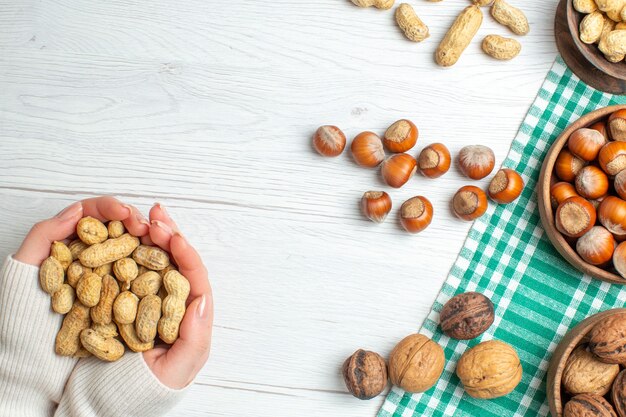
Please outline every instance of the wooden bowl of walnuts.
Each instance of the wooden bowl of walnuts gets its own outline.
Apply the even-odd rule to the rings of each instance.
[[[559,253],[573,266],[584,273],[606,282],[626,284],[626,205],[626,105],[617,105],[604,108],[588,113],[569,126],[556,140],[545,157],[537,186],[539,211],[546,234]]]
[[[621,17],[618,8],[622,5],[621,0],[567,0],[566,8],[567,24],[575,46],[583,56],[593,67],[606,74],[617,79],[626,80],[626,65],[624,61],[624,55],[613,51],[617,33],[610,36],[608,44],[606,36],[612,31],[625,29],[621,26]]]
[[[574,417],[582,415],[592,415],[602,417],[626,416],[626,371],[619,367],[626,359],[626,351],[618,348],[626,343],[626,308],[605,311],[594,315],[584,320],[567,333],[557,347],[550,362],[547,378],[547,393],[551,416],[556,417]]]

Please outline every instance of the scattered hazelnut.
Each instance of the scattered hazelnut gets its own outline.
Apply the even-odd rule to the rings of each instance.
[[[477,180],[481,179],[489,175],[492,171],[495,165],[495,155],[491,149],[483,145],[471,145],[462,148],[459,154],[459,165],[463,174],[472,179]]]
[[[581,394],[574,397],[567,402],[563,410],[563,417],[618,417],[609,402],[599,395],[587,394]]]
[[[506,395],[515,389],[522,377],[522,367],[516,351],[509,345],[500,341],[492,340],[481,343],[466,351],[461,357],[457,364],[456,372],[463,385],[467,394],[474,398],[485,399],[492,399]]]
[[[567,392],[573,395],[582,394],[594,394],[602,396],[608,393],[614,380],[620,371],[619,365],[603,363],[596,358],[594,354],[588,351],[586,346],[581,345],[572,352],[567,360],[562,376],[562,380],[563,386]]]
[[[346,144],[346,139],[345,135],[338,127],[326,125],[318,128],[313,138],[313,146],[318,153],[324,156],[331,157],[335,157],[342,153]]]
[[[572,154],[568,149],[563,149],[559,154],[555,162],[555,172],[558,177],[563,181],[572,182],[575,178],[579,171],[586,165],[585,161]]]
[[[417,141],[418,137],[418,129],[410,120],[402,119],[393,123],[387,130],[384,135],[383,142],[384,144],[390,152],[397,153],[405,152],[413,148]]]
[[[620,417],[622,416],[626,416],[626,371],[621,371],[618,375],[614,382],[612,387],[611,398],[615,407],[615,409]]]
[[[413,334],[405,338],[397,344],[390,354],[389,363],[389,376],[392,383],[397,386],[408,392],[414,393],[426,391],[436,383],[444,369],[445,361],[445,357],[443,349],[435,342],[423,335],[419,334]]]
[[[591,161],[595,160],[602,146],[607,142],[602,133],[597,130],[589,128],[582,128],[573,132],[568,139],[568,149],[576,156],[586,161]]]
[[[522,178],[516,171],[509,169],[501,169],[492,179],[488,189],[489,195],[491,199],[500,204],[507,204],[512,202],[520,196],[524,187],[524,183]]]
[[[609,142],[600,149],[598,156],[598,163],[604,172],[610,175],[615,175],[626,168],[626,142]]]
[[[494,320],[494,306],[490,299],[482,294],[475,292],[466,292],[455,296],[448,301],[443,307],[440,313],[440,325],[443,332],[449,337],[461,340],[467,340],[475,338],[486,331],[490,327]]]
[[[575,187],[571,183],[567,182],[559,182],[552,185],[550,190],[551,202],[553,209],[556,209],[560,203],[571,197],[578,196]]]
[[[449,151],[446,146],[440,143],[434,143],[424,148],[420,153],[418,160],[418,166],[421,173],[428,178],[437,178],[443,175],[449,170],[451,163],[451,156]]]
[[[385,183],[394,188],[400,188],[413,176],[416,170],[417,163],[415,159],[409,155],[404,153],[393,155],[385,160],[382,165],[381,172]]]
[[[359,349],[345,361],[342,368],[342,372],[345,384],[349,392],[354,396],[362,400],[367,400],[375,397],[381,393],[387,385],[387,368],[384,359],[378,354],[374,352]]]
[[[582,168],[576,177],[575,181],[575,185],[577,192],[579,195],[588,199],[597,199],[607,194],[609,187],[608,177],[600,168],[592,165]]]
[[[626,199],[626,170],[622,170],[614,177],[614,181],[613,184],[615,191],[622,199]]]
[[[613,254],[612,258],[614,267],[621,277],[626,279],[626,242],[621,242],[623,243],[618,244]]]
[[[601,133],[605,139],[607,143],[609,139],[606,123],[602,121],[599,121],[588,127]]]
[[[589,334],[589,348],[592,353],[596,355],[599,360],[605,363],[618,364],[622,364],[626,362],[626,349],[623,348],[626,346],[626,313],[618,313],[605,318],[593,326]]]
[[[610,232],[617,236],[622,236],[626,235],[626,201],[614,196],[607,196],[601,203],[598,209],[597,216],[601,224]]]
[[[351,146],[351,152],[356,163],[361,166],[373,168],[381,164],[385,157],[385,153],[381,139],[375,133],[366,131],[359,134],[353,139]]]
[[[488,206],[486,192],[475,186],[464,186],[458,190],[453,199],[452,203],[454,214],[462,220],[471,221],[483,215],[486,211]]]
[[[429,200],[422,196],[417,196],[406,201],[402,204],[400,212],[401,223],[405,230],[411,233],[419,233],[428,227],[432,221],[433,213],[433,207]]]
[[[595,226],[577,240],[576,245],[576,250],[580,257],[586,262],[593,265],[604,265],[611,261],[616,244],[613,236],[608,230],[601,226]]]
[[[555,221],[557,229],[563,234],[570,237],[579,237],[586,233],[594,226],[596,219],[596,210],[590,202],[582,197],[576,196],[563,201],[557,208]]]
[[[611,114],[608,120],[608,126],[611,137],[614,141],[626,141],[626,109],[621,109]]]
[[[386,218],[392,207],[392,202],[390,197],[385,191],[369,191],[365,192],[361,200],[361,207],[365,216],[372,221],[378,223],[382,223]]]

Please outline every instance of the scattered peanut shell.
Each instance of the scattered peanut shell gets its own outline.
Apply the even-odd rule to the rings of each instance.
[[[364,8],[373,6],[379,9],[383,9],[384,10],[389,9],[394,5],[395,0],[351,0],[353,4],[360,7],[364,7]]]
[[[516,40],[511,38],[507,38],[497,35],[487,35],[482,42],[482,48],[485,53],[496,59],[503,60],[511,60],[519,54],[521,50],[521,43]]]
[[[398,25],[408,39],[415,42],[420,42],[429,37],[429,29],[418,16],[411,5],[407,3],[403,3],[395,10],[395,18]]]
[[[507,27],[517,35],[525,35],[529,33],[529,26],[528,21],[524,13],[519,9],[509,4],[503,0],[495,0],[491,8],[491,13],[494,19],[501,24]]]
[[[463,52],[467,47],[477,32],[482,23],[483,17],[479,7],[475,5],[471,5],[464,9],[452,25],[439,45],[435,53],[435,59],[438,64],[445,67],[452,66],[457,62]]]

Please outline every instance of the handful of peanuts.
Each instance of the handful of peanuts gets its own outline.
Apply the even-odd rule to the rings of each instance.
[[[110,221],[107,225],[92,217],[84,217],[78,222],[76,231],[78,238],[67,245],[62,242],[53,242],[50,255],[41,265],[39,275],[41,288],[52,297],[52,310],[66,316],[55,340],[55,350],[58,355],[80,358],[92,355],[104,361],[116,361],[122,357],[125,350],[122,340],[129,349],[135,352],[142,352],[153,348],[157,335],[164,343],[173,344],[178,337],[180,324],[186,311],[186,303],[190,290],[189,282],[172,264],[168,253],[158,247],[142,245],[137,237],[127,233],[121,221]]]

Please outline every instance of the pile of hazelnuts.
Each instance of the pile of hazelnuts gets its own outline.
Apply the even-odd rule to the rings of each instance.
[[[626,108],[611,114],[607,120],[602,120],[573,132],[568,139],[567,146],[563,148],[556,159],[554,173],[560,181],[553,184],[550,191],[552,205],[555,210],[555,226],[585,262],[609,270],[613,269],[626,279],[626,217]]]
[[[391,187],[399,188],[405,185],[418,169],[426,178],[437,178],[443,175],[449,170],[451,163],[451,155],[446,146],[441,143],[434,143],[427,146],[419,153],[417,159],[407,153],[415,146],[419,133],[414,123],[409,120],[402,119],[392,123],[381,138],[375,133],[367,131],[358,134],[353,140],[350,147],[353,158],[358,165],[369,168],[381,167],[380,171],[384,182]],[[462,148],[458,156],[459,167],[464,175],[474,180],[486,178],[493,170],[495,165],[495,156],[491,149],[482,145],[473,145]],[[452,210],[457,217],[463,220],[472,221],[483,215],[487,209],[487,194],[479,187],[470,185],[459,188],[452,200]],[[406,232],[419,233],[429,226],[433,217],[433,206],[425,196],[415,196],[404,202],[400,209],[400,221]],[[498,204],[507,204],[517,199],[523,190],[524,183],[520,175],[514,170],[503,168],[496,173],[487,190],[490,198]],[[346,145],[346,136],[337,126],[324,125],[318,128],[313,137],[313,145],[317,152],[324,156],[335,157],[342,153]],[[362,197],[361,202],[362,211],[367,218],[378,223],[383,222],[392,208],[392,200],[386,191],[366,191]],[[385,149],[392,154],[387,158]]]

